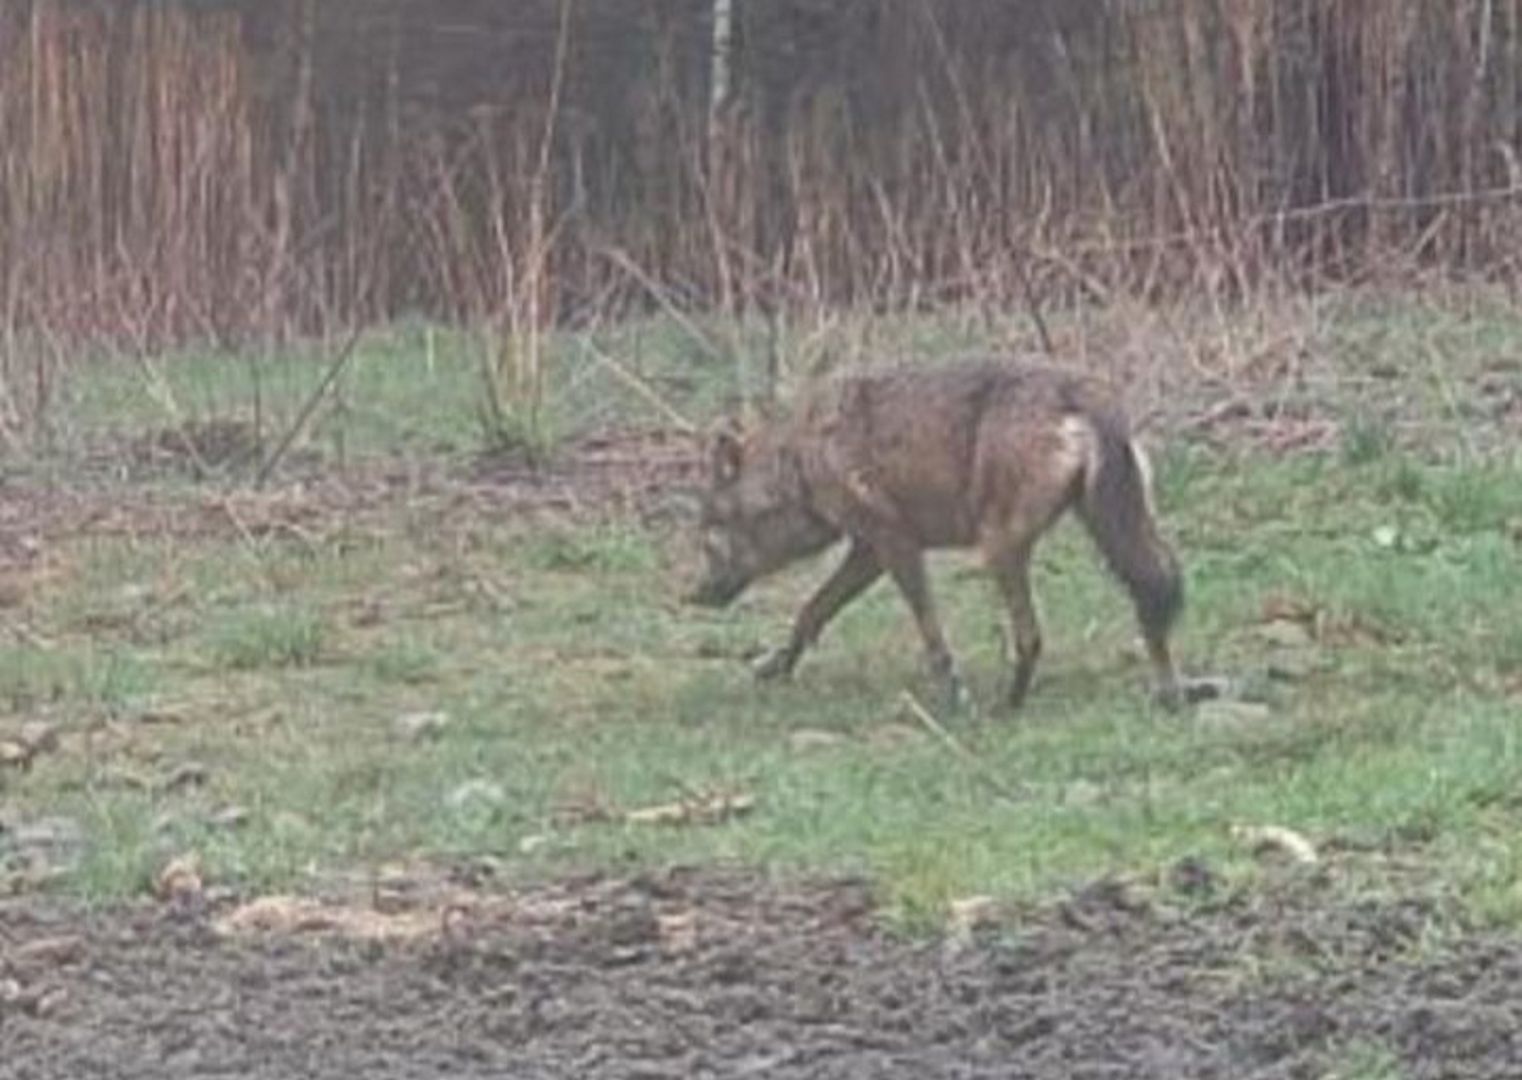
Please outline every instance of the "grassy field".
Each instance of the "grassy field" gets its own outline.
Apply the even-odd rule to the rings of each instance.
[[[903,692],[929,697],[915,636],[900,599],[883,584],[845,613],[788,687],[755,686],[744,660],[780,638],[826,561],[796,567],[719,614],[679,606],[685,550],[678,526],[597,507],[522,513],[485,495],[453,496],[494,433],[479,411],[480,365],[468,341],[414,326],[368,340],[271,491],[249,493],[247,461],[196,481],[162,439],[163,460],[138,452],[159,430],[235,416],[267,449],[321,374],[314,357],[185,356],[88,368],[65,387],[51,440],[9,467],[8,487],[48,506],[86,491],[98,510],[35,544],[27,566],[8,572],[0,650],[0,740],[42,720],[61,737],[23,767],[0,768],[0,884],[60,888],[103,900],[144,892],[170,857],[196,852],[210,882],[250,893],[304,888],[421,859],[486,868],[507,879],[676,861],[732,861],[780,870],[869,873],[895,915],[937,920],[952,900],[980,893],[1024,901],[1109,873],[1163,886],[1180,859],[1200,859],[1224,881],[1249,886],[1263,865],[1232,827],[1275,824],[1305,835],[1348,889],[1454,893],[1483,918],[1522,917],[1522,469],[1503,439],[1468,435],[1471,376],[1518,338],[1502,323],[1372,314],[1328,326],[1329,367],[1353,373],[1401,355],[1401,342],[1440,341],[1379,383],[1385,395],[1316,399],[1332,437],[1312,452],[1275,453],[1250,439],[1205,441],[1157,432],[1160,510],[1187,566],[1190,605],[1178,646],[1186,670],[1234,679],[1240,699],[1174,716],[1149,707],[1130,611],[1076,527],[1066,523],[1041,549],[1036,578],[1048,649],[1025,710],[946,724],[954,747],[916,716]],[[700,422],[737,392],[736,365],[658,327],[607,345],[640,383]],[[573,433],[659,419],[600,364],[568,345],[556,368],[545,441],[573,461]],[[1003,675],[993,593],[970,558],[948,553],[933,564],[950,634],[978,697],[993,702]],[[362,505],[328,500],[311,476],[340,487],[421,460],[445,478],[430,488],[393,487]],[[289,510],[284,528],[182,527],[216,502]],[[676,803],[689,811],[733,798],[749,807],[719,822],[641,823],[627,813]],[[1430,419],[1454,434],[1413,441],[1404,432]],[[925,331],[920,348],[960,344],[956,329]],[[1417,357],[1456,357],[1439,371]]]

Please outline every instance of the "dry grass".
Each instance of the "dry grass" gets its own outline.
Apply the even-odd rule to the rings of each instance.
[[[510,442],[543,442],[548,331],[654,306],[670,313],[772,311],[777,319],[827,328],[842,310],[916,311],[952,302],[991,321],[1014,309],[1033,313],[1039,338],[1058,315],[1128,304],[1151,320],[1158,300],[1188,297],[1224,324],[1243,303],[1276,311],[1332,281],[1411,286],[1455,273],[1514,278],[1522,0],[1347,6],[1308,0],[1174,0],[1169,5],[1079,6],[1034,29],[1035,9],[983,0],[958,5],[882,0],[879,20],[846,3],[811,25],[767,4],[738,11],[732,93],[715,109],[705,90],[712,36],[701,9],[542,0],[487,15],[467,38],[417,15],[360,18],[343,5],[297,4],[276,15],[155,5],[81,6],[46,1],[7,7],[0,20],[0,432],[14,440],[45,425],[58,366],[90,344],[152,355],[171,343],[208,340],[248,354],[299,332],[333,335],[416,306],[474,328],[487,343],[482,405]],[[451,97],[430,98],[424,84],[442,69]],[[482,81],[477,64],[490,50],[499,79]],[[830,58],[798,48],[833,41]]]

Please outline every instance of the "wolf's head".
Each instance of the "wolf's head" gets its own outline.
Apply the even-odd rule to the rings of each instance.
[[[726,420],[711,433],[706,443],[707,481],[701,496],[700,527],[706,564],[704,578],[685,599],[690,603],[715,607],[728,605],[753,582],[794,561],[825,548],[839,533],[816,514],[809,504],[796,459],[780,427],[770,423],[748,433],[734,420]]]

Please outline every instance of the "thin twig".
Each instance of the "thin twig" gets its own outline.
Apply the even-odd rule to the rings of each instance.
[[[1049,356],[1055,356],[1055,348],[1031,278],[1027,259],[1022,257],[1015,260],[1017,273],[1028,309],[1044,351]]]
[[[329,366],[323,378],[306,401],[295,419],[261,467],[255,479],[255,486],[262,488],[291,447],[304,431],[311,418],[330,391],[347,366],[355,351],[366,324],[357,319],[347,339]]]
[[[584,342],[584,348],[591,357],[654,408],[686,435],[698,431],[695,424],[662,398],[644,381],[589,342]]]
[[[689,316],[678,307],[668,294],[668,290],[626,253],[615,247],[599,248],[599,253],[635,278],[670,317],[675,321],[701,346],[714,358],[721,358],[723,354],[708,335],[703,332]]]
[[[981,781],[1000,797],[1013,802],[1021,801],[1017,792],[989,773],[980,760],[959,741],[950,732],[910,691],[905,690],[901,696],[913,716],[955,756],[960,759],[977,780]]]

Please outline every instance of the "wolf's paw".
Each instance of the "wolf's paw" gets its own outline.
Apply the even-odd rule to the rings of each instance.
[[[947,715],[976,721],[982,718],[976,699],[972,696],[960,674],[954,671],[942,681],[940,698],[943,709]]]
[[[751,666],[755,679],[762,682],[771,682],[782,681],[790,678],[796,659],[795,655],[786,646],[772,650],[765,654]]]

